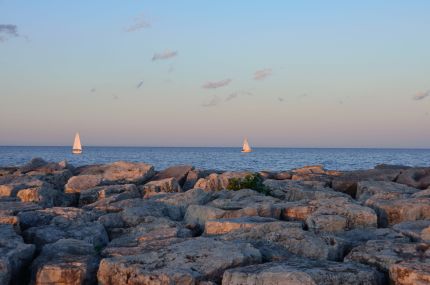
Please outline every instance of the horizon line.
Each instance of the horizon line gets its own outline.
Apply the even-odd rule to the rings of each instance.
[[[395,147],[361,146],[340,147],[338,146],[329,147],[313,146],[299,147],[301,146],[254,146],[251,148],[256,149],[270,148],[281,149],[389,149],[396,150],[394,149],[417,150],[430,150],[430,147]],[[240,149],[242,146],[157,146],[131,145],[127,146],[115,145],[89,145],[81,147],[84,149],[88,147],[89,148],[101,147],[102,148],[236,148]],[[1,145],[0,143],[0,147],[68,147],[73,148],[69,145]]]

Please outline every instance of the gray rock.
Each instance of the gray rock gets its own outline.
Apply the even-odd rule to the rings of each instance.
[[[151,181],[141,186],[141,191],[144,197],[147,198],[164,193],[167,193],[182,192],[181,186],[179,184],[175,178],[167,178],[159,180]]]
[[[280,222],[263,223],[249,228],[243,228],[218,237],[216,238],[223,240],[232,240],[252,242],[255,246],[261,242],[265,242],[280,246],[291,253],[308,258],[324,260],[339,260],[343,258],[343,254],[345,251],[344,244],[338,242],[338,240],[331,236],[327,235],[322,235],[318,236],[312,232],[303,230],[297,223],[293,222]]]
[[[333,178],[332,184],[332,188],[336,191],[342,192],[350,195],[355,198],[357,189],[357,183],[361,181],[393,181],[397,178],[401,171],[397,169],[372,169],[368,170],[361,170],[345,172],[338,176]]]
[[[195,239],[186,241],[168,246],[156,251],[148,251],[141,254],[130,256],[107,258],[101,261],[98,273],[98,281],[100,285],[127,284],[196,284],[200,281],[207,281],[220,282],[224,271],[230,268],[258,263],[262,261],[260,252],[249,244],[224,241],[218,241],[207,238],[197,238]]]
[[[341,263],[329,261],[318,261],[306,259],[292,258],[282,262],[276,262],[231,269],[227,270],[224,274],[222,284],[225,285],[248,285],[271,284],[306,285],[313,285],[320,284],[329,285],[348,284],[355,285],[369,284],[380,285],[384,284],[384,276],[376,270],[367,266],[353,263]]]
[[[393,229],[406,236],[410,237],[413,241],[424,242],[430,243],[430,220],[419,220],[417,221],[409,221],[400,223],[393,226]]]
[[[397,264],[393,264],[389,269],[389,273],[392,284],[397,285],[411,285],[426,284],[430,284],[430,263],[424,263],[420,261],[404,261]]]
[[[357,183],[357,192],[356,199],[361,202],[365,203],[369,198],[376,199],[393,199],[406,198],[419,191],[419,190],[415,188],[409,187],[405,185],[393,182],[383,181],[362,181]]]
[[[153,176],[151,180],[155,181],[158,180],[163,180],[169,178],[173,178],[177,181],[180,186],[183,186],[187,178],[188,173],[193,170],[193,166],[191,165],[178,165],[170,167],[169,167],[159,172]]]
[[[89,204],[96,202],[98,200],[105,199],[109,197],[123,193],[128,193],[132,192],[136,195],[131,195],[135,197],[140,197],[137,187],[133,184],[125,184],[121,185],[113,185],[101,186],[84,190],[81,191],[79,197],[79,205],[83,206]]]
[[[267,223],[276,222],[280,221],[275,219],[270,218],[256,217],[240,217],[242,218],[222,219],[217,219],[207,220],[205,224],[205,229],[204,234],[208,236],[211,235],[216,235],[225,234],[237,230],[248,228],[257,227],[262,224]],[[298,227],[302,227],[301,223],[297,223]]]
[[[99,262],[99,258],[93,245],[80,240],[70,239],[61,239],[56,242],[45,246],[42,250],[40,255],[35,259],[31,266],[32,284],[51,284],[74,285],[88,285],[96,283],[96,276]]]
[[[408,198],[406,199],[387,200],[381,199],[368,199],[365,204],[365,205],[374,209],[378,217],[378,226],[383,227],[391,226],[405,221],[427,220],[430,219],[430,198]]]
[[[408,243],[386,240],[372,240],[363,245],[361,245],[355,248],[345,257],[345,261],[352,261],[361,263],[376,267],[383,272],[388,272],[391,266],[406,260],[411,261],[417,261],[427,263],[430,261],[430,252],[428,244]]]
[[[430,168],[408,168],[410,169],[403,170],[397,178],[396,181],[398,183],[407,185],[416,188],[421,189],[425,189],[430,186]]]
[[[17,235],[12,226],[13,225],[8,225],[0,224],[0,278],[1,284],[9,284],[12,280],[18,284],[21,280],[23,276],[22,271],[25,270],[32,260],[35,249],[34,245],[24,243],[22,237]]]
[[[347,195],[333,190],[330,188],[324,187],[326,183],[317,181],[304,181],[282,180],[269,180],[264,181],[264,185],[269,188],[269,195],[285,200],[290,201],[297,201],[305,199],[310,200],[321,199],[335,197],[348,197]]]

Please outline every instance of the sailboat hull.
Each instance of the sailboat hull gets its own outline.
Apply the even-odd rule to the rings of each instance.
[[[249,150],[243,150],[240,152],[245,153],[249,153],[253,151]]]
[[[73,149],[72,152],[72,154],[81,154],[82,152],[82,150],[78,149]]]

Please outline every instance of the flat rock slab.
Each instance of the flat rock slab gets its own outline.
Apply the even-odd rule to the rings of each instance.
[[[81,206],[93,203],[99,200],[107,198],[118,194],[127,193],[122,196],[125,196],[130,193],[135,194],[130,196],[140,196],[136,185],[132,184],[125,184],[121,185],[111,185],[101,186],[84,190],[81,191],[79,197],[79,205]]]
[[[376,270],[367,266],[353,263],[342,263],[326,261],[317,261],[306,259],[291,258],[281,263],[268,263],[259,265],[255,265],[227,270],[224,274],[222,284],[225,285],[259,285],[263,284],[296,285],[315,285],[319,284],[330,285],[346,284],[355,285],[360,285],[364,284],[373,285],[382,285],[384,281],[384,276]]]
[[[291,201],[298,201],[306,199],[311,200],[328,198],[337,197],[350,197],[346,194],[335,191],[330,188],[324,187],[326,185],[322,182],[312,181],[304,181],[282,180],[275,180],[269,179],[264,181],[264,185],[270,189],[270,195],[284,200]]]
[[[430,220],[430,198],[407,198],[405,199],[386,200],[384,199],[370,199],[366,201],[366,206],[370,207],[374,209],[378,217],[378,227],[386,227],[403,222],[407,221],[426,220]]]
[[[259,251],[249,244],[232,242],[218,241],[208,238],[197,238],[180,243],[171,245],[156,251],[141,252],[141,254],[130,256],[107,258],[101,261],[98,273],[98,283],[102,285],[125,284],[195,284],[199,281],[212,281],[217,282],[221,281],[222,275],[229,268],[253,264],[261,262],[261,255]]]
[[[253,244],[264,242],[270,244],[278,246],[286,250],[291,253],[308,258],[324,260],[338,260],[343,258],[344,248],[344,244],[340,242],[332,236],[318,236],[312,232],[303,230],[299,224],[295,222],[283,222],[264,223],[250,228],[245,228],[228,233],[217,237],[217,239],[224,240],[233,240],[250,242]]]
[[[345,257],[345,261],[351,261],[358,262],[372,266],[373,266],[384,272],[388,272],[392,266],[403,261],[419,262],[429,264],[430,260],[430,245],[421,243],[408,243],[385,240],[372,240],[363,245],[361,245],[355,248]]]
[[[393,182],[385,181],[362,181],[357,183],[357,190],[356,199],[361,202],[365,202],[368,198],[379,199],[391,199],[408,198],[413,194],[421,190],[401,184]]]
[[[266,223],[279,222],[279,220],[274,219],[270,218],[258,217],[240,217],[242,218],[222,219],[218,219],[210,220],[206,221],[204,235],[216,235],[225,234],[236,230],[257,227],[262,224]],[[298,223],[298,227],[301,227],[301,223]]]

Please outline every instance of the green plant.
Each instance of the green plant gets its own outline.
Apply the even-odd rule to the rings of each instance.
[[[264,194],[267,195],[269,190],[263,183],[263,179],[258,173],[256,173],[247,175],[243,178],[233,178],[229,179],[229,182],[227,188],[229,190],[236,191],[242,189],[251,189]]]

